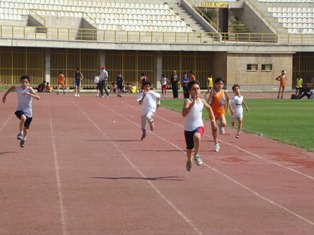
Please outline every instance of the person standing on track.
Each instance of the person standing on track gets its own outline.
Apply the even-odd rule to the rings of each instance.
[[[73,75],[74,79],[75,93],[75,97],[80,97],[80,92],[81,82],[84,77],[79,68],[77,68]]]
[[[151,84],[149,81],[147,81],[143,83],[143,91],[138,95],[137,100],[142,107],[141,108],[141,121],[142,135],[141,140],[143,140],[146,136],[147,135],[146,122],[148,122],[150,126],[151,131],[155,130],[154,129],[154,120],[153,118],[155,113],[157,109],[160,105],[160,94],[150,90]]]
[[[59,89],[61,88],[63,89],[63,93],[65,96],[65,77],[63,73],[61,72],[63,71],[60,71],[58,77],[58,82],[57,91],[57,95],[59,95]]]
[[[122,72],[118,72],[118,74],[116,80],[117,88],[118,92],[117,97],[121,97],[120,98],[122,97],[121,94],[123,90],[123,84],[124,82],[123,77],[121,73]]]
[[[239,136],[242,127],[243,121],[243,109],[242,104],[246,109],[247,112],[249,109],[245,102],[244,101],[243,97],[240,93],[240,86],[236,84],[234,85],[233,85],[232,89],[234,93],[235,94],[233,98],[231,98],[229,104],[230,102],[231,118],[231,125],[234,126],[236,119],[238,123],[236,138],[240,138],[240,134]]]
[[[230,108],[229,102],[229,98],[227,92],[223,89],[224,85],[224,80],[221,78],[216,78],[214,83],[214,87],[210,93],[208,100],[208,102],[212,108],[215,118],[218,122],[219,130],[220,130],[220,134],[224,135],[225,133],[224,127],[226,127],[225,109],[225,105],[227,111],[229,106]],[[220,148],[217,138],[217,129],[212,129],[212,133],[215,145],[214,146],[214,151],[218,152]]]
[[[173,98],[178,98],[178,86],[179,78],[176,72],[176,70],[173,70],[172,73],[170,80],[171,81],[173,96]]]
[[[109,78],[108,73],[106,69],[106,66],[102,65],[104,66],[101,66],[100,74],[99,85],[100,96],[98,97],[104,98],[104,92],[103,94],[104,89],[107,96],[108,97],[110,97],[109,93],[107,89],[107,86],[108,76]]]
[[[20,120],[19,127],[19,132],[16,139],[20,140],[20,147],[24,148],[26,141],[26,139],[30,125],[32,121],[32,98],[34,98],[38,100],[40,99],[39,95],[34,91],[32,87],[29,86],[30,82],[30,77],[27,75],[22,75],[20,79],[21,86],[12,86],[7,90],[2,99],[3,103],[6,103],[7,99],[7,95],[12,91],[16,91],[18,99],[18,105],[15,114]]]
[[[182,111],[182,116],[185,118],[184,123],[184,132],[186,144],[186,154],[187,160],[186,167],[187,171],[191,171],[192,165],[192,152],[194,148],[194,160],[198,166],[204,164],[200,157],[199,152],[201,138],[204,132],[204,124],[202,118],[202,112],[204,105],[207,110],[209,117],[211,121],[211,125],[212,129],[217,129],[214,114],[210,106],[204,99],[200,98],[200,93],[201,93],[199,81],[193,80],[188,83],[188,89],[190,94],[190,98],[185,99]]]

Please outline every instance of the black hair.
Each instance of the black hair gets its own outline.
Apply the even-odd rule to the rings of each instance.
[[[189,82],[187,86],[189,91],[191,90],[192,86],[196,84],[200,86],[200,82],[197,80],[193,80]]]
[[[147,85],[151,86],[151,83],[149,81],[145,81],[143,84],[143,87]]]
[[[20,78],[21,81],[25,79],[29,80],[27,81],[30,82],[30,76],[28,75],[22,75]]]
[[[240,86],[238,84],[234,84],[232,87],[232,90],[234,90],[237,86],[240,90]]]
[[[219,77],[217,78],[216,78],[214,82],[215,84],[221,82],[225,83],[223,82],[225,81],[221,78]]]

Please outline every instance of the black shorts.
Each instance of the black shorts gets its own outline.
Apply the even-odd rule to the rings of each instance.
[[[24,124],[24,127],[26,127],[26,129],[29,129],[30,125],[32,121],[32,117],[27,117],[24,113],[23,111],[16,111],[15,114],[20,120],[21,118],[21,116],[24,115],[26,116],[26,120]]]

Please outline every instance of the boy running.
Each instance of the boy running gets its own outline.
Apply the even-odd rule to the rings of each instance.
[[[240,136],[239,134],[241,130],[243,121],[243,108],[242,106],[243,104],[246,109],[247,112],[249,109],[245,102],[244,103],[243,97],[240,93],[240,86],[236,84],[234,85],[233,85],[232,89],[235,95],[234,97],[230,99],[231,111],[231,125],[234,126],[236,119],[238,123],[236,138],[240,138]]]
[[[15,114],[20,120],[19,127],[19,132],[16,139],[20,140],[20,147],[24,148],[26,140],[26,139],[28,132],[28,130],[32,121],[32,98],[34,98],[38,100],[40,99],[39,95],[34,91],[32,87],[29,87],[30,81],[30,77],[27,75],[22,75],[20,79],[21,86],[13,86],[8,89],[4,95],[2,99],[3,103],[6,103],[7,99],[7,95],[12,91],[16,91],[17,93],[18,101],[18,105]]]
[[[218,126],[221,134],[224,135],[225,133],[224,127],[226,127],[225,109],[225,105],[226,105],[226,109],[228,109],[229,103],[229,98],[227,92],[223,89],[224,85],[224,80],[221,78],[216,78],[214,83],[214,87],[211,92],[208,99],[208,103],[210,104],[214,114],[216,120],[219,120]],[[220,148],[217,138],[217,129],[212,129],[212,133],[215,145],[214,146],[214,151],[218,152]]]
[[[142,140],[146,137],[147,133],[146,126],[146,121],[148,121],[149,122],[151,131],[155,130],[154,129],[154,122],[153,117],[156,111],[156,110],[160,105],[160,94],[150,90],[151,83],[149,81],[145,81],[143,84],[143,92],[139,93],[137,100],[142,107],[141,108],[141,121],[142,135],[141,140]]]
[[[184,124],[184,132],[186,144],[186,149],[187,149],[186,153],[187,159],[186,167],[187,171],[191,171],[192,165],[192,152],[194,148],[194,160],[198,166],[204,164],[200,157],[199,152],[201,138],[204,132],[204,124],[202,118],[202,112],[204,105],[207,110],[211,121],[212,129],[216,129],[216,124],[213,112],[209,104],[205,100],[200,98],[200,84],[198,80],[193,80],[188,83],[188,89],[190,94],[190,98],[185,99],[182,111],[182,116],[185,117]]]
[[[58,77],[58,82],[57,91],[57,95],[59,95],[59,89],[61,88],[63,89],[63,93],[65,96],[65,77],[63,73],[61,72],[63,71],[60,71]]]

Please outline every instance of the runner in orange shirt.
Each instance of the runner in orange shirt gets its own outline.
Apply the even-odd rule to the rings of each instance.
[[[63,71],[60,71],[58,77],[58,82],[57,91],[57,95],[59,95],[59,90],[62,86],[64,96],[65,94],[65,77],[62,72]]]
[[[285,89],[286,83],[287,82],[286,71],[284,70],[283,69],[281,75],[279,75],[276,79],[276,80],[281,82],[280,83],[278,94],[277,99],[279,99],[280,95],[281,92],[281,99],[283,98],[283,94]]]
[[[229,98],[227,92],[223,89],[224,85],[224,80],[221,78],[216,78],[214,83],[214,87],[211,91],[208,99],[208,103],[211,105],[216,121],[220,120],[219,121],[218,126],[221,134],[224,135],[225,133],[224,127],[226,127],[225,108],[225,106],[227,110],[229,106]],[[215,145],[214,146],[214,151],[218,152],[220,148],[217,138],[217,128],[212,128],[212,133]]]

